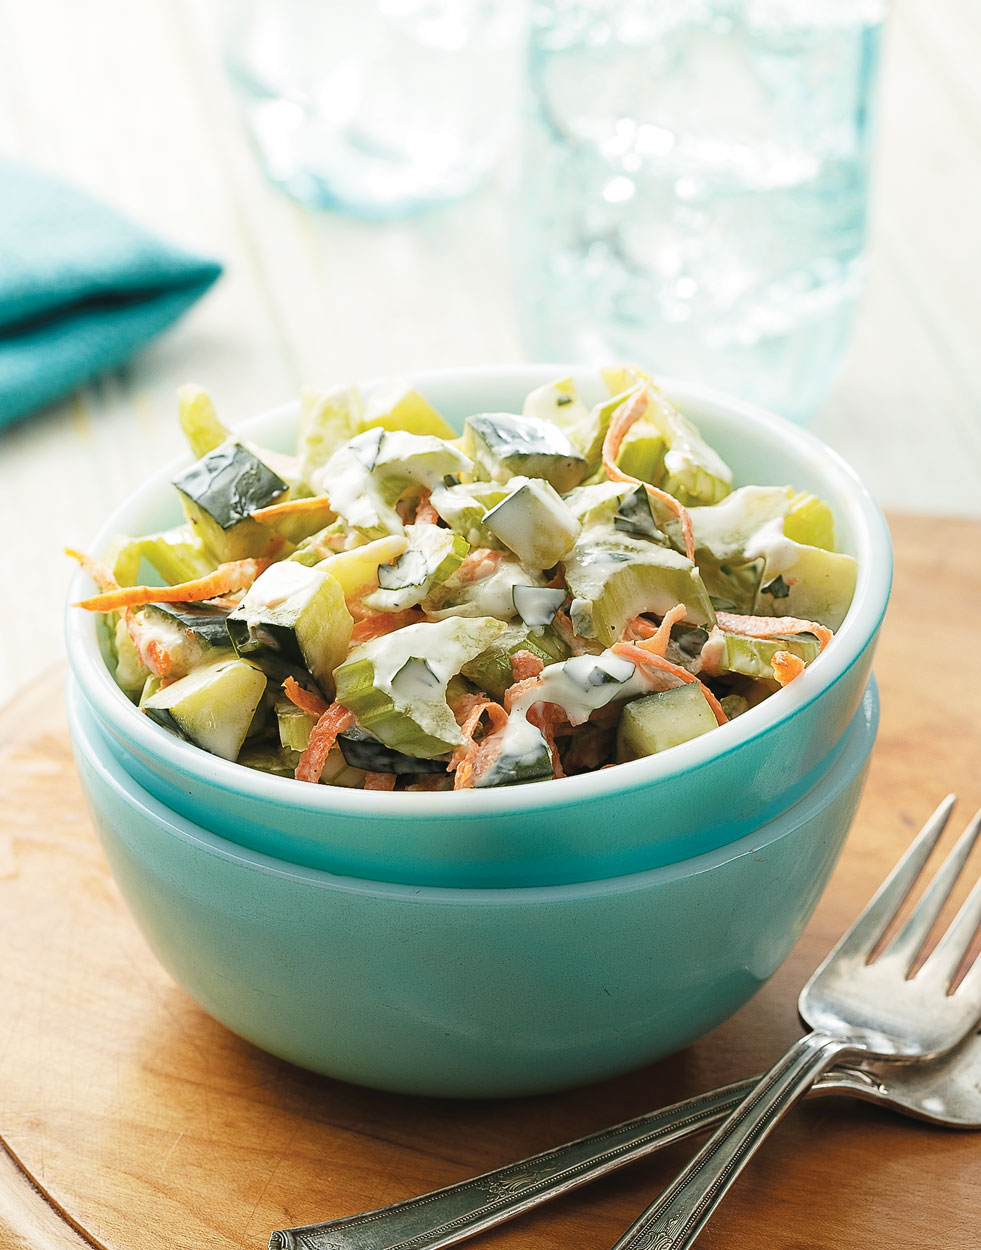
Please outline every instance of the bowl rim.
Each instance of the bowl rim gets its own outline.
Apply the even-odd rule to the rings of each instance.
[[[772,731],[814,702],[856,663],[879,628],[886,609],[892,578],[892,553],[888,527],[878,504],[846,461],[813,434],[761,408],[701,386],[661,376],[656,383],[680,408],[697,407],[727,421],[747,422],[789,448],[799,460],[818,466],[822,476],[834,483],[845,507],[858,561],[858,578],[852,604],[833,642],[793,683],[740,717],[670,751],[595,772],[554,780],[548,784],[426,793],[386,793],[307,784],[249,769],[211,754],[179,738],[141,714],[114,681],[98,646],[95,614],[79,611],[71,605],[91,592],[91,579],[79,568],[72,577],[66,606],[65,633],[69,664],[93,710],[125,741],[129,740],[168,769],[218,789],[256,797],[271,805],[378,819],[452,820],[541,810],[653,786],[665,778],[697,768]],[[407,373],[406,378],[422,392],[479,390],[481,385],[511,386],[522,394],[559,376],[595,384],[596,370],[573,364],[530,364],[460,367]],[[166,485],[194,459],[189,450],[155,472],[114,509],[87,549],[101,552],[123,528],[119,519]],[[236,426],[234,432],[248,435],[258,428],[296,418],[300,404],[295,401],[259,413]],[[378,378],[358,384],[369,388]],[[836,521],[844,520],[836,504]]]
[[[547,885],[488,887],[422,885],[339,875],[324,869],[293,863],[239,844],[172,810],[133,779],[110,749],[103,732],[76,687],[69,686],[66,702],[73,746],[124,806],[136,809],[174,839],[204,853],[280,879],[360,897],[395,898],[405,903],[480,906],[569,902],[643,890],[662,883],[703,874],[736,859],[755,854],[790,835],[841,796],[868,764],[878,727],[880,706],[877,683],[872,675],[857,710],[845,733],[843,750],[821,779],[793,804],[740,838],[683,860],[612,877]]]

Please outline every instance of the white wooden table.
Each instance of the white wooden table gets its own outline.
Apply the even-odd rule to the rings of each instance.
[[[203,0],[0,0],[0,152],[28,159],[92,190],[166,236],[225,261],[226,275],[185,319],[122,370],[0,435],[0,531],[4,536],[4,609],[0,614],[0,703],[61,655],[61,609],[70,568],[63,545],[85,543],[107,512],[151,468],[180,450],[173,392],[183,380],[208,385],[229,422],[293,397],[301,386],[446,365],[521,360],[509,286],[503,186],[495,185],[467,201],[406,223],[373,225],[305,211],[265,183],[242,131],[215,50],[212,7]],[[814,429],[851,461],[886,508],[981,516],[981,250],[977,239],[981,202],[981,9],[975,0],[896,0],[886,53],[873,218],[872,275],[846,366]]]

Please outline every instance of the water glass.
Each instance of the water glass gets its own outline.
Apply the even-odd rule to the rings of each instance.
[[[516,285],[527,344],[537,358],[599,362],[622,359],[758,402],[800,422],[808,419],[823,401],[845,348],[863,278],[873,94],[886,0],[533,0],[529,50],[530,108],[519,211],[515,225]]]
[[[242,105],[246,123],[268,175],[302,202],[370,218],[398,217],[469,192],[491,168],[507,136],[521,63],[522,0],[228,0],[225,7],[225,60]]]

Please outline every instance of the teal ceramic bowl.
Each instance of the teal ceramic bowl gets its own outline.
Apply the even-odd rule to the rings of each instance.
[[[737,483],[792,484],[828,499],[836,516],[839,546],[859,559],[856,598],[832,645],[785,690],[727,725],[671,751],[590,775],[498,790],[427,794],[363,792],[309,785],[246,770],[181,741],[140,714],[116,686],[105,662],[97,618],[69,608],[66,626],[69,661],[82,698],[109,741],[109,748],[133,779],[174,812],[254,851],[343,875],[421,885],[503,887],[559,884],[613,877],[676,862],[740,839],[794,803],[834,764],[869,679],[871,661],[891,582],[891,552],[888,531],[879,509],[848,466],[809,433],[757,409],[686,385],[666,383],[665,388],[732,465]],[[572,372],[584,396],[600,393],[596,375],[559,366],[532,365],[419,374],[413,381],[453,423],[478,410],[518,410],[527,391],[553,377]],[[181,520],[171,479],[186,459],[157,474],[112,516],[90,547],[98,553],[116,533],[141,534]],[[269,413],[243,426],[252,438],[286,451],[293,446],[296,406]],[[73,602],[90,590],[81,573],[70,588]]]
[[[242,1037],[291,1062],[343,1080],[406,1093],[453,1096],[509,1096],[557,1089],[630,1070],[683,1047],[731,1015],[776,970],[793,945],[827,881],[855,810],[876,730],[877,696],[870,684],[835,760],[815,787],[781,814],[721,848],[637,874],[549,887],[486,889],[439,888],[343,877],[252,851],[174,812],[133,781],[76,689],[70,690],[69,709],[78,767],[89,806],[117,883],[148,942],[173,977],[205,1010]]]

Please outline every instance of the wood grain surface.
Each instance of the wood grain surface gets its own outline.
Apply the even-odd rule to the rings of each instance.
[[[797,1035],[796,990],[945,791],[959,791],[958,826],[981,801],[977,709],[981,704],[981,668],[974,662],[981,611],[981,524],[894,516],[898,577],[876,665],[882,696],[882,722],[865,796],[844,854],[809,928],[781,971],[734,1019],[682,1054],[638,1072],[580,1090],[522,1100],[455,1102],[401,1097],[332,1082],[271,1058],[227,1032],[192,1003],[156,964],[122,904],[97,847],[74,774],[61,705],[62,672],[54,672],[0,716],[0,1138],[0,1250],[201,1250],[263,1248],[272,1229],[359,1211],[447,1184],[765,1066]],[[698,1243],[707,1250],[871,1250],[889,1246],[975,1250],[981,1241],[981,1135],[930,1128],[868,1106],[828,1100],[798,1108],[749,1167]],[[486,1250],[607,1247],[684,1162],[691,1147],[677,1146],[477,1239]],[[928,613],[941,630],[923,628]]]

